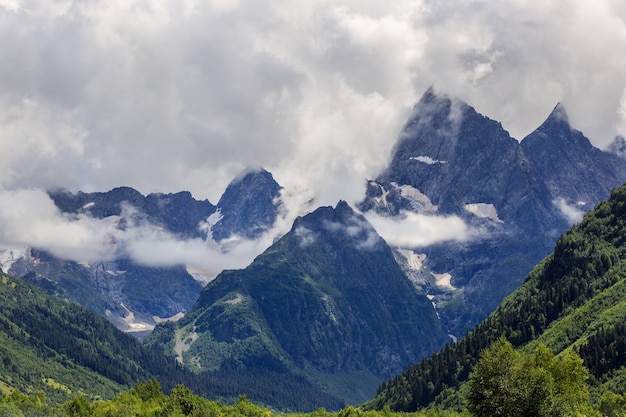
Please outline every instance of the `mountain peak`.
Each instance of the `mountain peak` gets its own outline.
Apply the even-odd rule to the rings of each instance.
[[[212,236],[215,241],[220,241],[234,234],[251,238],[259,237],[265,231],[271,227],[276,219],[278,210],[281,187],[274,179],[271,173],[262,168],[255,168],[244,171],[231,182],[220,199],[217,205],[224,217],[212,227]]]
[[[335,210],[342,211],[348,211],[349,213],[353,213],[353,210],[345,200],[339,200],[335,208]]]
[[[413,113],[420,113],[424,114],[426,111],[431,112],[436,109],[440,111],[448,112],[452,103],[465,104],[462,100],[452,98],[446,94],[438,91],[431,85],[424,93],[413,109]]]
[[[305,229],[311,232],[320,238],[337,243],[338,242],[351,242],[349,244],[360,249],[371,249],[375,248],[379,249],[384,242],[370,223],[366,220],[364,216],[354,211],[346,201],[340,199],[335,208],[329,206],[321,207],[299,219],[295,222],[292,231],[297,234],[302,232]]]
[[[250,167],[245,169],[233,178],[233,179],[229,184],[227,188],[234,186],[245,181],[248,181],[253,178],[271,177],[273,175],[261,167]]]
[[[586,211],[609,194],[611,189],[622,184],[626,170],[626,164],[617,155],[616,150],[604,152],[594,146],[584,134],[571,126],[563,105],[559,103],[541,126],[522,140],[521,145],[524,154],[533,164],[550,191],[552,200],[566,202],[568,206],[561,206],[560,212],[569,223],[579,217],[582,211]],[[577,216],[571,217],[567,214],[572,212]]]
[[[528,149],[540,142],[550,141],[555,146],[561,146],[558,144],[563,144],[569,147],[575,144],[583,149],[588,150],[592,148],[590,141],[579,131],[573,128],[570,123],[567,113],[563,104],[559,102],[546,119],[538,128],[522,140],[522,147]]]
[[[425,295],[417,290],[398,265],[390,248],[363,216],[357,213],[344,201],[339,201],[335,207],[323,206],[295,220],[291,230],[275,242],[245,269],[223,272],[204,289],[194,307],[177,326],[188,326],[198,333],[210,332],[211,337],[201,337],[191,342],[190,352],[202,345],[201,351],[211,356],[198,359],[200,364],[219,364],[232,358],[248,367],[247,372],[254,374],[254,361],[269,363],[267,356],[272,355],[272,361],[285,364],[287,369],[301,369],[318,376],[310,378],[314,384],[338,373],[363,379],[357,390],[349,383],[339,382],[331,394],[352,396],[361,402],[373,394],[377,381],[391,376],[444,345],[448,339],[431,303]],[[260,358],[253,355],[266,355]]]
[[[560,102],[558,102],[544,123],[544,124],[551,123],[559,123],[566,124],[569,128],[569,119],[564,105]]]
[[[504,194],[502,188],[504,183],[487,174],[495,165],[500,168],[498,172],[509,171],[516,163],[518,144],[502,127],[500,123],[479,113],[470,105],[462,100],[438,93],[431,87],[424,94],[416,106],[404,127],[394,148],[391,164],[378,178],[378,182],[412,187],[428,197],[444,213],[462,213],[467,202],[474,198],[472,194],[473,190],[488,183],[493,185],[487,195],[483,193],[481,201],[501,201]],[[440,177],[440,182],[431,180]]]
[[[431,85],[424,93],[418,103],[418,105],[421,103],[428,103],[437,100],[444,100],[449,98],[444,94],[438,94],[435,90],[434,86]]]
[[[271,173],[262,168],[246,169],[232,180],[221,197],[217,205],[220,208],[238,203],[239,199],[244,198],[247,202],[260,196],[261,194],[272,199],[277,197],[282,188],[274,179]]]

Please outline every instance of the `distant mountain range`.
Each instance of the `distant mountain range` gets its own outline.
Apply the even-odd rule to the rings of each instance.
[[[83,263],[58,259],[46,252],[36,248],[20,248],[4,251],[3,271],[39,286],[46,292],[74,300],[108,319],[121,329],[141,336],[152,330],[155,323],[163,319],[178,318],[186,312],[196,300],[204,284],[213,277],[187,268],[182,264],[171,267],[150,267],[138,264],[121,247],[117,258],[107,262]],[[274,224],[280,205],[280,187],[269,172],[262,170],[247,171],[230,183],[216,207],[207,200],[197,201],[188,193],[142,195],[132,188],[122,187],[101,193],[72,193],[62,190],[50,192],[49,195],[62,212],[70,214],[87,214],[95,218],[111,220],[121,229],[145,224],[162,229],[181,239],[202,239],[215,246],[230,237],[254,239]]]
[[[518,143],[495,121],[483,116],[470,105],[429,89],[416,105],[395,146],[389,166],[375,179],[367,180],[366,196],[354,208],[342,200],[334,207],[322,207],[295,219],[291,230],[279,238],[244,269],[222,271],[217,277],[188,269],[186,265],[159,267],[140,265],[123,248],[111,242],[119,256],[107,262],[86,263],[59,259],[38,248],[9,248],[0,253],[4,272],[36,285],[50,295],[75,301],[142,339],[151,347],[210,382],[198,387],[223,397],[247,393],[250,398],[296,410],[324,407],[331,409],[371,399],[381,379],[395,381],[394,376],[464,335],[497,308],[502,300],[518,288],[535,265],[552,252],[560,235],[626,180],[623,139],[617,138],[610,152],[596,149],[583,134],[570,126],[564,107],[559,104],[539,128]],[[281,187],[268,171],[250,170],[233,180],[216,205],[194,199],[189,192],[144,195],[126,186],[102,193],[50,191],[50,197],[64,214],[89,216],[111,222],[120,230],[146,225],[181,239],[196,239],[225,252],[235,239],[257,239],[273,226],[282,210]],[[419,216],[426,224],[451,217],[465,224],[468,234],[432,244],[392,246],[383,239],[368,220],[372,215],[399,222],[408,215]],[[410,410],[433,398],[418,396],[400,407],[390,399],[406,387],[389,389],[384,385],[374,404]],[[437,380],[428,395],[437,396]],[[535,336],[546,329],[534,327]]]

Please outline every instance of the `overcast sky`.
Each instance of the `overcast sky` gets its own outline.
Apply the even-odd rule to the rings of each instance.
[[[409,111],[429,86],[465,100],[486,116],[498,120],[518,140],[540,125],[558,101],[564,103],[573,125],[602,148],[626,129],[626,3],[622,0],[475,0],[322,0],[318,1],[268,0],[0,0],[0,185],[6,202],[21,189],[37,190],[59,186],[75,191],[103,191],[126,184],[144,193],[189,190],[195,197],[216,203],[229,181],[247,166],[263,166],[291,193],[304,199],[315,196],[317,205],[335,204],[340,198],[352,203],[362,197],[366,178],[373,178],[383,168]]]

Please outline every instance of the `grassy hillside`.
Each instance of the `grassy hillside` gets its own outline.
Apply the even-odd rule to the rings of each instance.
[[[541,342],[557,354],[564,354],[573,350],[581,356],[591,375],[591,395],[597,400],[601,392],[607,388],[622,393],[626,387],[626,334],[624,327],[626,314],[626,185],[613,191],[609,200],[601,203],[576,226],[571,229],[558,240],[553,254],[544,259],[528,276],[520,288],[504,300],[492,314],[465,337],[455,344],[413,366],[406,372],[381,385],[377,396],[368,406],[375,408],[389,407],[395,410],[410,411],[419,409],[435,402],[443,404],[458,404],[459,398],[457,390],[467,379],[482,350],[503,336],[520,350],[531,351]]]

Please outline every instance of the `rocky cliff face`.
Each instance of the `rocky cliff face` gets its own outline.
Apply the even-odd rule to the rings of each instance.
[[[466,103],[437,94],[430,88],[415,107],[409,120],[406,124],[395,147],[390,165],[370,187],[381,186],[387,191],[400,189],[400,196],[387,201],[387,208],[391,214],[397,214],[400,209],[406,209],[439,214],[455,214],[471,219],[468,204],[488,204],[493,206],[498,217],[503,222],[524,229],[533,230],[558,221],[552,211],[549,191],[541,181],[537,181],[538,173],[517,142],[502,128],[501,124],[482,115]],[[428,206],[416,204],[407,187],[417,190],[429,202]],[[367,208],[369,197],[361,207]]]
[[[450,286],[443,288],[432,281],[422,280],[421,286],[434,297],[443,321],[453,334],[461,336],[487,315],[502,298],[519,286],[523,278],[538,261],[549,253],[559,235],[597,203],[608,196],[611,189],[626,180],[625,163],[616,156],[593,147],[584,135],[570,126],[563,106],[559,105],[539,128],[520,143],[509,136],[499,123],[480,114],[468,104],[429,89],[415,107],[396,144],[389,167],[374,180],[368,182],[367,196],[359,206],[365,212],[372,211],[399,218],[405,210],[432,216],[452,214],[458,216],[477,232],[470,241],[441,243],[420,248],[404,248],[406,253],[423,257],[421,268],[437,276],[450,274]],[[399,256],[409,270],[405,257]]]
[[[220,199],[217,205],[221,218],[212,228],[212,238],[218,242],[232,235],[237,235],[247,238],[253,239],[258,237],[275,223],[280,205],[280,192],[282,188],[274,179],[271,173],[262,169],[250,171],[232,181]]]

